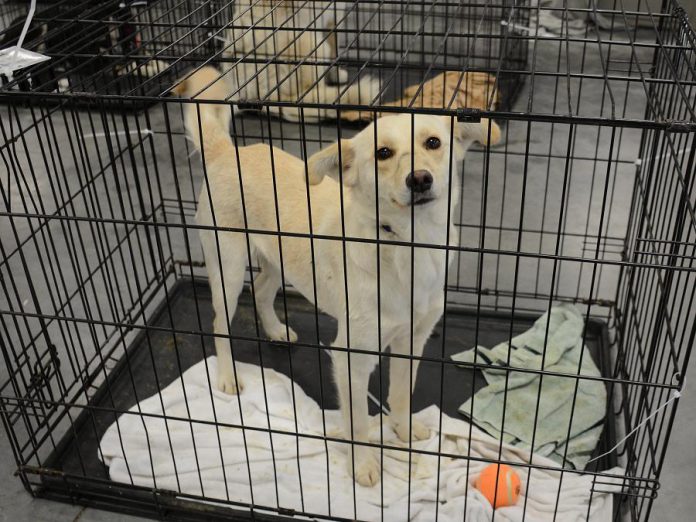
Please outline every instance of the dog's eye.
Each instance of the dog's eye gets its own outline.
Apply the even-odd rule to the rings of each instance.
[[[430,137],[426,140],[425,144],[426,148],[432,150],[438,149],[441,145],[441,142],[439,138],[435,137]]]
[[[378,160],[384,160],[388,159],[393,156],[393,152],[390,148],[386,147],[382,147],[376,151],[376,156]]]

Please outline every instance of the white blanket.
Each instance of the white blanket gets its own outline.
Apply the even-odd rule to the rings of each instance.
[[[216,358],[207,359],[209,377],[203,360],[158,394],[139,403],[110,427],[101,440],[101,453],[114,481],[239,502],[304,511],[310,513],[364,520],[407,521],[410,497],[410,520],[431,522],[436,519],[443,522],[464,520],[476,522],[491,520],[493,508],[472,485],[486,463],[468,459],[440,458],[439,493],[437,485],[438,457],[411,453],[411,481],[408,476],[408,451],[384,450],[383,482],[370,489],[356,485],[347,472],[350,444],[328,442],[330,499],[327,490],[327,459],[325,441],[273,433],[272,444],[267,431],[269,420],[271,429],[323,436],[322,412],[319,406],[285,376],[272,370],[264,370],[266,397],[258,365],[236,364],[246,386],[240,398],[213,391],[211,400],[210,382],[215,382]],[[552,521],[560,482],[561,488],[557,520],[570,521],[588,520],[611,521],[613,496],[606,491],[617,490],[620,480],[599,476],[592,494],[593,476],[565,472],[561,481],[559,471],[516,469],[521,479],[523,495],[529,482],[525,521]],[[442,439],[436,434],[441,412],[433,406],[415,415],[434,430],[430,440],[414,443],[414,448],[444,453],[497,460],[501,443],[465,421],[442,416]],[[262,430],[245,430],[247,450],[241,429],[142,416],[137,411],[194,420],[211,421],[255,427]],[[513,506],[496,510],[496,521],[517,521],[523,518],[524,496]],[[529,463],[529,453],[504,445],[501,460]],[[339,411],[325,411],[327,436],[339,436]],[[384,442],[394,446],[404,446],[390,429],[385,416],[383,424]],[[558,467],[552,460],[534,455],[535,465]],[[375,441],[380,441],[379,417],[374,417],[372,434]],[[607,474],[624,474],[617,467]]]

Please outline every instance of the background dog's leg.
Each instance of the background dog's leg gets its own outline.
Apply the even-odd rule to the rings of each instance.
[[[281,107],[269,107],[269,111],[273,116],[278,116],[287,121],[298,123],[304,121],[305,124],[314,123],[319,123],[324,119],[336,117],[336,111],[332,111],[310,107],[306,107],[301,110],[299,108],[290,106],[285,106]],[[270,109],[278,109],[274,111]]]
[[[254,290],[257,309],[266,335],[272,340],[287,341],[293,342],[297,340],[297,335],[293,329],[285,325],[279,318],[274,307],[274,302],[276,294],[282,283],[281,272],[277,267],[260,256],[259,262],[261,270],[260,274],[254,279]]]
[[[338,49],[338,35],[335,30],[336,26],[333,20],[329,20],[326,25],[325,28],[329,35],[327,39],[327,43],[329,48],[330,57],[331,61],[337,57]],[[340,67],[336,66],[331,68],[327,76],[328,82],[339,85],[345,84],[348,80],[348,74],[346,70]]]
[[[369,442],[369,422],[367,396],[369,377],[377,362],[377,356],[354,354],[350,354],[350,374],[349,370],[348,353],[336,351],[332,353],[334,377],[338,389],[340,407],[343,417],[344,435],[346,439],[358,442]],[[376,449],[371,447],[356,444],[348,454],[348,470],[359,484],[365,486],[373,486],[379,481],[381,469]],[[346,347],[338,340],[344,337],[339,335],[334,345]],[[351,338],[351,347],[366,346],[355,342]]]
[[[235,376],[231,350],[232,344],[230,339],[217,336],[222,335],[230,335],[229,323],[232,319],[236,309],[238,297],[242,290],[247,262],[246,243],[243,235],[232,233],[218,233],[220,258],[218,258],[218,246],[214,231],[201,231],[200,235],[210,284],[214,314],[213,322],[218,373],[217,378],[217,388],[223,392],[233,394],[242,389],[242,382],[236,380]],[[223,266],[223,274],[219,269]]]

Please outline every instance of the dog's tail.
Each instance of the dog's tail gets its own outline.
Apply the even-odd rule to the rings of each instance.
[[[172,89],[172,93],[181,97],[202,101],[202,103],[187,103],[184,109],[184,122],[187,133],[194,143],[196,149],[200,151],[203,143],[206,160],[222,155],[232,144],[229,133],[229,128],[231,117],[231,105],[224,103],[210,103],[214,102],[223,102],[229,94],[229,88],[221,74],[217,69],[211,66],[206,66],[184,76]]]

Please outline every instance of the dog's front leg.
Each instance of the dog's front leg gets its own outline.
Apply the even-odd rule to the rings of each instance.
[[[391,357],[390,362],[389,396],[390,414],[390,422],[400,440],[407,442],[411,440],[423,440],[429,438],[430,430],[418,420],[411,418],[411,400],[420,361],[420,359],[410,359],[411,354],[416,357],[422,356],[426,342],[430,335],[434,326],[442,314],[442,310],[434,310],[416,324],[413,334],[413,342],[411,346],[411,336],[406,332],[399,335],[392,341],[391,346],[392,353],[408,357]]]
[[[411,418],[411,398],[420,360],[400,357],[391,357],[390,362],[389,399],[390,413],[389,420],[394,430],[401,441],[407,442],[411,440],[422,440],[430,437],[430,430],[418,420]],[[410,338],[406,336],[399,336],[391,343],[392,353],[406,356],[410,355]],[[421,356],[424,343],[414,335],[413,343],[414,347],[413,354]]]
[[[369,441],[369,421],[367,396],[369,377],[377,362],[377,356],[339,351],[332,352],[334,378],[338,389],[340,408],[342,413],[344,434],[345,438],[351,442],[351,446],[348,456],[348,471],[361,486],[373,486],[379,482],[381,470],[376,448],[361,444]],[[351,347],[369,349],[357,339],[351,338]],[[345,344],[334,343],[335,345],[345,347]]]

